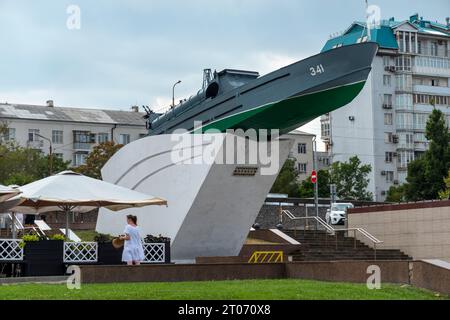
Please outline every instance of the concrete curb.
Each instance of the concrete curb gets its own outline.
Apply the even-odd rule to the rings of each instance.
[[[0,286],[5,285],[27,284],[63,284],[67,282],[68,276],[53,276],[49,277],[34,277],[12,278],[0,278]]]

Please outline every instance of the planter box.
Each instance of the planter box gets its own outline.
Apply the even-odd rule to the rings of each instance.
[[[27,242],[24,249],[24,276],[51,276],[64,275],[65,271],[63,260],[63,255],[64,241],[40,241],[36,242]]]
[[[122,263],[122,256],[123,248],[119,249],[114,248],[111,241],[106,243],[98,243],[98,264],[103,265],[121,265]]]

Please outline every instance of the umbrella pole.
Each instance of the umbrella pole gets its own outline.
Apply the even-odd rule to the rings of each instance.
[[[69,240],[69,221],[70,209],[66,208],[65,210],[66,216],[66,227],[65,232],[66,230],[65,234],[66,240]]]
[[[16,221],[16,213],[14,212],[11,213],[12,221],[12,227],[11,225],[12,231],[12,238],[15,239],[17,238]]]

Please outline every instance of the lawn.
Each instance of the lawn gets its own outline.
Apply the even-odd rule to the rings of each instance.
[[[298,280],[256,280],[252,281],[191,282],[179,283],[144,283],[122,284],[98,284],[82,285],[81,290],[68,290],[65,285],[57,284],[36,284],[6,285],[0,287],[0,300],[11,299],[21,299],[40,300],[45,299],[62,300],[69,300],[73,299],[92,300],[104,299],[111,300],[240,300],[371,300],[416,300],[449,299],[428,291],[407,286],[395,285],[383,285],[382,290],[368,290],[364,284],[332,283]]]

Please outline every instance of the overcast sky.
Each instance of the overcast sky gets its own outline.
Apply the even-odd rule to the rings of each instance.
[[[331,33],[344,30],[355,20],[365,20],[364,0],[177,0],[68,0],[0,0],[0,102],[42,104],[52,98],[58,106],[127,109],[132,105],[148,105],[157,110],[167,107],[171,99],[171,86],[177,80],[183,81],[177,90],[177,99],[188,97],[201,87],[202,70],[207,67],[212,69],[237,68],[258,71],[263,74],[319,52]],[[381,6],[383,18],[395,17],[402,20],[417,12],[426,19],[444,21],[450,10],[449,0],[382,0],[369,2]],[[68,17],[67,8],[73,4],[81,8],[81,29],[69,30],[66,25]],[[320,132],[317,121],[306,128],[312,132]]]

